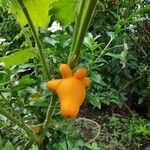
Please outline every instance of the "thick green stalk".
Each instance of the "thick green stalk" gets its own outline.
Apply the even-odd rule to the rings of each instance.
[[[94,62],[96,63],[102,56],[106,54],[108,48],[115,37],[115,35],[111,37],[111,38],[105,47],[101,52],[99,56],[98,56]]]
[[[74,33],[74,37],[76,38],[73,38],[72,47],[70,51],[70,53],[68,59],[68,63],[72,68],[75,64],[75,62],[78,57],[78,56],[80,52],[80,48],[83,41],[84,37],[89,25],[95,9],[97,2],[97,0],[86,0],[86,2],[85,3],[82,3],[84,0],[81,2],[82,9],[83,10],[79,9],[79,13],[77,15],[79,14],[81,16],[77,16],[76,24],[77,28],[75,28]],[[83,7],[82,4],[84,5]]]
[[[17,0],[17,1],[23,12],[26,17],[27,20],[32,32],[34,38],[38,49],[39,51],[40,56],[42,64],[45,70],[45,71],[46,74],[49,80],[51,77],[47,63],[46,63],[42,48],[42,46],[39,38],[37,34],[34,26],[29,14],[27,9],[22,0]]]
[[[79,7],[76,12],[76,18],[74,31],[72,43],[71,47],[71,51],[73,51],[74,45],[75,45],[78,33],[79,32],[74,32],[77,31],[78,31],[78,30],[80,26],[81,20],[80,22],[82,15],[84,9],[85,1],[86,0],[82,0],[80,3]]]
[[[1,105],[0,107],[0,114],[4,115],[6,117],[11,121],[20,127],[24,130],[26,131],[26,133],[30,139],[31,138],[35,143],[38,143],[37,136],[31,131],[29,127],[25,125],[22,121],[17,119],[13,116],[7,111],[3,108],[2,107]]]

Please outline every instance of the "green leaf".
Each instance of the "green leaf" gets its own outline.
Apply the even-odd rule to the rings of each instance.
[[[97,95],[96,96],[92,93],[88,93],[87,96],[87,98],[88,102],[89,102],[95,107],[99,108],[100,110],[101,106],[101,102]]]
[[[150,14],[150,8],[146,7],[144,8],[142,8],[138,11],[133,13],[129,16],[130,17],[126,19],[128,20],[139,15]]]
[[[106,55],[114,58],[121,59],[121,58],[120,54],[115,54],[113,53],[109,52],[104,55]]]
[[[96,142],[93,142],[92,145],[92,150],[98,150],[99,149]]]
[[[2,150],[15,150],[11,142],[9,140],[5,145]]]
[[[18,65],[23,64],[27,61],[34,56],[35,49],[24,49],[26,50],[22,50],[12,54],[8,56],[2,57],[0,57],[0,62],[4,62],[6,68],[8,68],[14,65]]]
[[[91,78],[94,82],[99,83],[101,83],[102,77],[101,79],[101,75],[94,71],[90,73]]]
[[[6,123],[5,122],[0,120],[0,128],[7,126],[6,125]],[[1,150],[1,136],[0,138],[0,150]]]
[[[23,76],[19,81],[19,84],[13,88],[14,91],[18,91],[26,88],[32,84],[35,83],[35,80],[30,78],[30,76],[28,75]]]
[[[50,19],[50,17],[48,13],[50,7],[48,6],[54,1],[52,0],[23,0],[24,3],[27,9],[32,21],[35,26],[39,26],[40,27],[45,26],[49,23]],[[26,16],[25,18],[24,14],[19,6],[17,2],[17,0],[12,0],[12,2],[10,12],[13,13],[17,14],[18,18],[18,20],[22,26],[26,25],[27,23]]]
[[[53,3],[52,4],[52,9],[50,11],[50,15],[54,15],[59,22],[63,25],[67,25],[72,22],[74,21],[75,17],[76,6],[78,1],[79,0],[57,0]]]
[[[128,18],[122,20],[118,20],[117,25],[116,23],[116,27],[119,29],[117,29],[119,33],[121,31],[121,27],[130,23],[134,23],[134,20],[135,22],[140,21],[136,18],[135,20],[135,17],[140,16],[138,15],[143,15],[148,14],[149,16],[150,12],[150,8],[149,8],[145,7],[147,8],[142,8],[136,12],[132,13]]]
[[[39,150],[37,145],[33,144],[31,149],[29,150]]]
[[[143,97],[141,97],[138,99],[138,103],[139,105],[143,103],[144,100]]]
[[[4,7],[7,5],[8,1],[9,0],[0,0],[0,5],[2,5]]]
[[[96,72],[97,71],[92,71],[91,73],[90,71],[90,75],[92,80],[93,81],[103,86],[108,86],[102,79],[101,75]]]

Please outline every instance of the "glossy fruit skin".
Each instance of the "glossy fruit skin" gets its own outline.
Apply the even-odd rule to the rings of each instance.
[[[48,81],[47,84],[48,89],[51,90],[55,91],[58,95],[60,100],[60,114],[66,118],[70,118],[75,119],[77,116],[79,112],[80,107],[84,101],[86,94],[86,87],[90,85],[90,79],[86,77],[87,72],[86,68],[80,68],[73,74],[70,68],[67,64],[61,64],[60,67],[60,71],[62,75],[63,79],[55,80]]]

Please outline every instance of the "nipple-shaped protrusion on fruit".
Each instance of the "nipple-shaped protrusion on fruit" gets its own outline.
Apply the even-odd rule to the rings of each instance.
[[[74,75],[77,79],[81,80],[85,77],[87,73],[87,69],[82,67],[78,69],[74,74]]]
[[[58,88],[58,87],[60,84],[62,80],[63,79],[59,79],[57,80],[52,80],[47,82],[47,88],[50,90],[56,91]]]
[[[60,67],[60,72],[63,78],[68,78],[72,76],[73,75],[72,71],[68,65],[66,64],[61,64]]]

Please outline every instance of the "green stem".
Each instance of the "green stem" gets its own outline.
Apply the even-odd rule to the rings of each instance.
[[[73,39],[71,47],[71,51],[73,51],[75,43],[76,43],[76,39],[77,39],[78,32],[77,32],[80,26],[82,14],[84,9],[85,1],[86,0],[82,0],[78,10],[77,9],[76,15],[75,28],[74,30]]]
[[[47,63],[46,63],[44,55],[42,50],[42,46],[39,38],[37,34],[34,26],[29,14],[27,9],[22,0],[17,0],[17,1],[23,12],[26,17],[27,20],[32,32],[34,38],[39,51],[40,56],[42,64],[44,68],[46,74],[49,80],[51,77]]]
[[[26,8],[22,0],[17,0],[17,1],[21,8],[24,14],[25,15],[32,32],[36,43],[38,49],[40,54],[41,60],[47,76],[49,80],[50,78],[51,80],[51,76],[49,70],[49,69],[45,60],[44,55],[42,50],[42,46],[40,42],[39,38],[37,34],[34,26],[32,21]],[[56,102],[53,96],[52,95],[51,101],[48,108],[45,121],[43,125],[43,130],[39,137],[38,136],[39,140],[39,144],[41,144],[43,141],[45,135],[50,123],[52,115],[53,115],[54,107]]]
[[[54,93],[51,97],[51,99],[47,112],[45,120],[43,126],[43,128],[42,132],[39,136],[39,143],[41,144],[42,143],[47,130],[48,130],[51,120],[53,114],[55,109],[54,108],[57,101],[56,100],[54,96]]]
[[[81,3],[81,5],[79,11],[79,15],[81,16],[77,16],[77,18],[74,32],[74,36],[72,44],[72,49],[71,47],[70,53],[68,59],[68,63],[72,68],[75,64],[75,62],[78,57],[78,56],[80,52],[80,48],[83,41],[84,37],[89,25],[95,9],[97,2],[97,0],[87,0],[86,2],[82,2],[86,0],[82,0]]]
[[[24,36],[27,41],[29,45],[29,48],[33,49],[33,47],[31,41],[29,37],[29,35],[28,35],[26,30],[22,29]],[[33,60],[35,65],[34,67],[35,75],[36,76],[38,76],[38,68],[36,64],[38,63],[36,62],[38,62],[36,57],[35,56]]]
[[[30,129],[30,128],[25,125],[22,121],[17,119],[13,116],[7,111],[3,108],[2,107],[1,105],[0,107],[0,114],[1,114],[6,117],[11,121],[26,131],[26,133],[36,144],[38,142],[37,137]]]
[[[94,62],[96,63],[107,51],[108,48],[115,37],[116,36],[112,36],[111,38],[105,47],[100,54],[96,59]]]
[[[23,32],[25,38],[28,43],[30,48],[32,49],[33,48],[32,43],[29,37],[29,35],[26,30],[26,27],[25,29],[21,28],[21,29]]]

